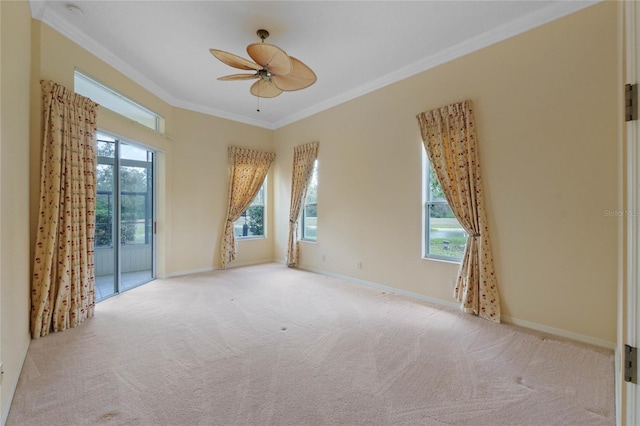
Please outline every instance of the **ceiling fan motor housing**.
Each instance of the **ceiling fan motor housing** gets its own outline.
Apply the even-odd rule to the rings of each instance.
[[[267,81],[269,81],[271,76],[271,75],[267,69],[265,68],[261,69],[263,70],[258,70],[257,73],[260,79]]]

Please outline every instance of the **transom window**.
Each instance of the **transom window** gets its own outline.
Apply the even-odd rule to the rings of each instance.
[[[144,107],[132,100],[83,73],[78,70],[74,70],[74,91],[77,93],[89,98],[103,107],[161,133],[164,133],[164,117]]]
[[[467,234],[456,218],[447,202],[439,182],[433,169],[427,159],[427,156],[423,149],[424,191],[424,257],[459,262],[463,256],[466,244]]]
[[[266,179],[250,205],[234,223],[234,234],[236,238],[251,238],[264,237],[265,233],[265,216],[264,212],[265,208],[266,190],[266,184],[267,180]]]
[[[302,216],[302,240],[317,241],[317,190],[318,186],[317,171],[317,160],[315,160],[311,179],[308,186]]]

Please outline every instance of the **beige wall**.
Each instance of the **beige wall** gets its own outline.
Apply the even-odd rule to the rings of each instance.
[[[457,273],[457,265],[421,259],[421,146],[416,113],[467,98],[474,101],[482,170],[503,312],[507,319],[550,327],[604,342],[616,341],[617,218],[605,216],[605,211],[618,209],[617,171],[617,32],[615,3],[608,1],[435,68],[275,131],[276,153],[276,258],[285,259],[292,152],[294,145],[319,140],[318,244],[301,243],[301,266],[365,280],[452,302],[451,280]]]
[[[4,374],[0,388],[0,417],[3,423],[8,413],[9,406],[29,343],[29,289],[30,271],[29,226],[26,220],[29,210],[29,175],[27,166],[29,153],[29,106],[30,72],[30,11],[27,1],[4,2],[0,3],[1,76],[0,85],[1,98],[0,115],[0,301],[0,359],[3,363]]]
[[[176,108],[174,112],[175,122],[175,135],[173,155],[172,159],[175,172],[171,179],[173,187],[171,203],[173,227],[171,249],[168,258],[171,273],[178,274],[220,266],[220,241],[226,217],[228,185],[228,158],[227,149],[231,145],[273,152],[272,131],[206,115]],[[261,261],[269,261],[273,259],[273,244],[271,215],[267,214],[267,238],[261,239],[238,241],[238,256],[233,265]],[[268,179],[267,194],[272,194],[273,179]]]

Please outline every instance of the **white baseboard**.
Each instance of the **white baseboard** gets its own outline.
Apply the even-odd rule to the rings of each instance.
[[[605,340],[560,329],[540,324],[503,315],[501,318],[503,322],[542,332],[549,334],[592,345],[616,351],[616,343]]]
[[[275,261],[272,259],[263,259],[259,260],[249,261],[244,262],[232,263],[229,267],[229,268],[233,268],[263,264],[268,263],[272,263]]]
[[[212,267],[207,267],[205,268],[201,268],[189,270],[185,270],[173,272],[168,274],[160,275],[157,277],[162,279],[181,276],[211,271],[215,269]]]
[[[385,285],[365,280],[355,278],[322,270],[311,268],[307,268],[300,266],[299,269],[305,270],[316,273],[340,279],[373,288],[386,291],[390,293],[398,294],[441,306],[456,309],[460,309],[459,305],[454,302],[436,298],[408,291]]]
[[[24,363],[26,359],[31,340],[31,338],[29,335],[29,339],[23,351],[20,364],[18,369],[18,373],[16,376],[15,382],[11,384],[9,391],[9,395],[7,401],[7,405],[3,408],[2,413],[2,417],[0,420],[0,425],[4,426],[7,420],[13,399],[18,383]],[[8,385],[3,383],[3,387]]]
[[[210,272],[222,268],[209,267],[201,268],[189,270],[185,270],[173,272],[168,274],[158,275],[158,278],[163,279],[194,274],[206,272]],[[229,265],[229,269],[234,268],[268,263],[272,263],[275,261],[272,259],[260,259],[258,260],[249,261],[243,262],[234,262]]]
[[[503,315],[501,318],[502,322],[519,326],[525,328],[564,338],[612,350],[616,350],[616,343],[612,342],[544,325]],[[413,298],[419,300],[454,309],[460,309],[460,305],[455,302],[435,298],[368,281],[326,271],[313,268],[306,268],[300,265],[300,269],[336,278],[366,286]]]

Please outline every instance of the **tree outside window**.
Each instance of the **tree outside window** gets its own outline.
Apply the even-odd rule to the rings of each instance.
[[[264,211],[265,205],[265,193],[266,179],[258,193],[250,205],[234,223],[234,233],[236,238],[248,238],[263,237],[265,229],[264,219],[265,219]]]
[[[427,162],[428,171],[425,184],[426,192],[425,197],[426,201],[424,206],[425,210],[425,257],[446,260],[461,261],[466,245],[467,234],[456,218],[447,202],[443,192],[441,186],[431,165]]]
[[[308,186],[302,213],[302,239],[305,240],[317,241],[317,193],[318,187],[317,164],[317,160],[315,160],[311,179]]]
[[[151,236],[145,219],[150,201],[148,188],[150,177],[148,167],[132,166],[126,166],[122,165],[120,176],[120,185],[121,227],[120,244],[148,244]],[[96,209],[96,220],[95,241],[96,247],[113,247],[113,215],[115,198],[113,193],[114,185],[114,162],[115,150],[113,142],[103,141],[97,141],[98,162],[96,173],[97,188]]]

